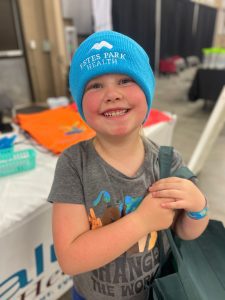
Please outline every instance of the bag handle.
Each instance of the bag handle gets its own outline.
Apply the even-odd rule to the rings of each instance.
[[[171,169],[173,157],[173,147],[169,146],[160,146],[159,153],[159,162],[160,178],[166,178],[172,176],[188,179],[190,179],[194,177],[196,177],[187,167],[183,166],[182,166],[175,171],[171,174]]]
[[[159,161],[160,179],[170,177],[171,175],[171,169],[173,158],[173,147],[169,146],[161,146],[159,150]],[[181,254],[180,253],[174,241],[174,239],[172,233],[170,229],[166,229],[165,231],[170,244],[171,250],[176,260],[177,264],[181,264],[182,260]],[[190,178],[194,176],[194,174],[187,168],[182,166],[172,174],[175,176],[185,178]]]
[[[170,177],[171,168],[172,164],[173,151],[173,147],[167,146],[161,146],[159,149],[159,163],[160,179],[161,179],[165,178]]]

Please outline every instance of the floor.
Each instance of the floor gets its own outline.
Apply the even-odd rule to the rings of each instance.
[[[204,109],[204,100],[199,100],[195,102],[189,102],[187,94],[196,69],[192,68],[184,71],[178,75],[174,75],[169,77],[163,76],[157,78],[156,92],[153,107],[163,111],[168,111],[176,114],[178,118],[173,139],[173,146],[179,151],[180,151],[187,164],[193,152],[204,127],[206,124],[212,110],[212,106]],[[216,141],[215,145],[201,171],[198,176],[200,187],[207,197],[210,209],[210,217],[214,219],[221,220],[225,224],[225,200],[224,202],[225,189],[225,125],[220,135]],[[59,300],[71,300],[71,295],[69,291]]]

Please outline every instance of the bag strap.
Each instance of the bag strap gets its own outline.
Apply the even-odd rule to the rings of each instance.
[[[159,165],[160,175],[160,179],[169,177],[170,175],[172,163],[173,151],[173,147],[165,146],[161,146],[159,150]]]
[[[172,176],[174,176],[189,179],[190,179],[196,176],[187,168],[188,167],[182,166],[176,170],[176,171],[171,174],[171,169],[173,158],[173,147],[169,146],[161,146],[159,150],[159,161],[160,179],[165,178]],[[166,229],[168,230],[165,230],[167,237],[169,241],[172,252],[176,259],[177,264],[180,264],[182,260],[181,255],[174,241],[174,239],[172,233],[170,229]],[[160,252],[161,262],[165,261],[165,257],[163,255],[161,251]]]
[[[171,169],[173,158],[173,147],[169,146],[161,146],[159,149],[159,165],[160,175],[160,179],[165,178],[172,176],[188,179],[190,179],[194,177],[196,177],[187,167],[183,166],[182,166],[176,170],[176,171],[171,174]]]
[[[180,178],[189,179],[196,177],[187,167],[183,166],[181,166],[181,167],[171,174],[171,176],[180,177]]]

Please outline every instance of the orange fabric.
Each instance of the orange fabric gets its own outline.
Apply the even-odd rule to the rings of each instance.
[[[18,114],[17,119],[21,128],[28,132],[36,141],[48,149],[57,154],[62,152],[66,148],[83,140],[89,139],[93,137],[95,133],[92,129],[88,127],[86,123],[83,121],[78,112],[75,111],[74,106],[69,105],[69,106],[52,109],[37,113],[27,114]]]
[[[167,122],[171,120],[172,118],[166,114],[156,109],[151,109],[148,118],[144,124],[144,127],[148,126],[161,122]]]
[[[42,112],[29,114],[18,114],[17,119],[21,128],[28,132],[35,140],[43,146],[56,154],[61,153],[65,149],[72,145],[84,140],[92,138],[95,134],[95,133],[82,119],[77,111],[76,106],[72,104],[65,107],[61,107],[47,110]],[[145,126],[149,126],[161,122],[166,122],[172,119],[168,115],[155,109],[151,109],[150,115],[144,125]]]

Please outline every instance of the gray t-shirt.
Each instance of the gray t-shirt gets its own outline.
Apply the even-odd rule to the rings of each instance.
[[[159,179],[159,166],[158,157],[159,147],[150,140],[143,138],[145,150],[145,156],[144,161],[135,176],[129,177],[116,170],[101,158],[96,151],[93,145],[93,140],[88,140],[75,145],[64,151],[60,156],[57,163],[53,184],[48,199],[51,202],[59,202],[79,204],[84,204],[90,220],[90,229],[94,229],[98,226],[103,226],[115,221],[125,215],[135,210],[147,193],[148,188]],[[139,300],[146,299],[147,291],[146,286],[154,275],[159,265],[159,246],[158,239],[159,233],[153,232],[136,244],[124,254],[105,266],[90,272],[85,273],[74,276],[74,285],[77,292],[87,300],[105,300],[110,299]],[[174,151],[172,167],[172,173],[183,164],[181,157],[177,151]],[[167,252],[169,247],[165,234],[162,232],[164,252]]]

